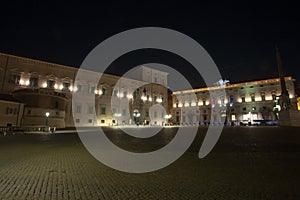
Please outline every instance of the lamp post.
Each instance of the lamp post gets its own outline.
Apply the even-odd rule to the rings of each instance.
[[[139,125],[138,120],[138,119],[140,116],[140,114],[138,110],[134,110],[133,114],[135,123],[137,124],[135,125]]]
[[[166,123],[169,123],[169,120],[172,116],[169,114],[170,115],[166,114],[164,117],[166,121]]]
[[[46,131],[48,132],[49,131],[48,124],[48,118],[50,115],[50,113],[48,112],[45,113],[46,119]]]

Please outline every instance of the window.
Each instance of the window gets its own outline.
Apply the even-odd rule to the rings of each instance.
[[[106,107],[101,107],[101,112],[100,110],[101,115],[106,115]]]
[[[245,101],[245,96],[243,96],[241,97],[243,104]]]
[[[108,92],[106,88],[102,88],[102,93],[103,95],[107,95]]]
[[[63,82],[63,90],[69,90],[70,86],[70,83],[68,82]]]
[[[105,123],[105,120],[102,119],[101,122],[102,124]]]
[[[246,107],[245,108],[244,106],[243,111],[246,111]]]
[[[203,101],[203,105],[206,105],[206,101],[204,99]]]
[[[93,123],[93,120],[92,119],[88,119],[88,123]]]
[[[11,82],[15,84],[19,84],[19,83],[21,76],[19,75],[12,75],[11,80]]]
[[[81,105],[76,105],[76,113],[81,113]]]
[[[157,118],[157,112],[154,112],[154,118]]]
[[[146,111],[146,117],[149,117],[149,113],[150,112]]]
[[[272,100],[276,100],[276,94],[274,93],[272,93]]]
[[[251,101],[254,102],[255,102],[255,95],[253,95],[255,94],[251,95]]]
[[[76,119],[76,121],[75,119],[76,123],[80,123],[80,119]]]
[[[263,94],[262,92],[261,97],[262,101],[265,101],[266,100],[264,92]]]
[[[205,114],[203,117],[204,122],[205,121],[207,120],[207,116]]]
[[[230,104],[232,105],[234,103],[234,99],[233,95],[230,95],[229,100]]]
[[[90,86],[89,89],[89,93],[90,93],[94,94],[96,89],[96,87],[94,86]]]
[[[112,108],[112,114],[114,115],[116,112],[116,108]]]
[[[38,78],[36,77],[30,77],[29,81],[29,85],[32,87],[37,87],[38,85]]]
[[[225,99],[223,98],[221,98],[221,104],[224,105],[225,103]]]
[[[55,109],[58,109],[59,105],[58,101],[55,101]]]
[[[53,80],[47,80],[47,87],[53,89],[55,84],[55,81]]]
[[[77,91],[80,92],[83,90],[82,85],[77,85]]]
[[[14,108],[13,110],[13,114],[16,115],[17,113],[17,108]]]
[[[236,121],[236,115],[234,114],[231,115],[231,120],[234,121]]]
[[[117,97],[118,91],[116,90],[113,91],[113,96]]]

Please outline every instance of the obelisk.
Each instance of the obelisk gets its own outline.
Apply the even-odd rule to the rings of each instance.
[[[290,109],[291,105],[290,99],[289,98],[289,94],[286,88],[286,85],[285,80],[283,67],[281,59],[280,52],[278,47],[276,47],[276,54],[278,70],[280,80],[281,88],[281,95],[279,101],[280,99],[280,105],[282,110],[285,110]]]
[[[279,100],[281,108],[279,112],[279,118],[278,123],[279,121],[279,126],[300,126],[300,113],[297,109],[293,109],[286,86],[283,67],[279,50],[276,46],[276,54],[278,70],[280,80],[281,88],[281,94]]]

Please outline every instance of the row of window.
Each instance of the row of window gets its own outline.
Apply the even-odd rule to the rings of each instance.
[[[18,109],[17,108],[7,107],[6,110],[6,115],[17,115],[18,111]]]
[[[183,105],[177,102],[178,103],[174,104],[174,107],[186,107],[197,106],[195,102],[192,102],[186,103]],[[233,105],[234,101],[234,97],[231,95],[230,94],[229,100],[229,104],[232,105]],[[266,97],[264,93],[262,93],[261,96],[261,101],[266,101]],[[255,102],[256,100],[255,95],[253,94],[251,94],[251,102]],[[221,98],[220,103],[221,105],[225,105],[226,103],[224,98]],[[245,96],[241,96],[241,102],[244,103],[246,102],[246,100]],[[272,100],[276,100],[277,97],[275,93],[272,93]],[[212,105],[216,105],[217,103],[217,101],[213,98],[211,103]],[[203,100],[202,103],[203,106],[207,105],[207,104],[206,100]],[[198,103],[198,105],[201,105],[201,103]]]

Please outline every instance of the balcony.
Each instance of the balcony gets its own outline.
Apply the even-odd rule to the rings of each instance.
[[[59,90],[47,88],[19,88],[14,91],[14,94],[34,94],[49,95],[68,99],[67,94],[68,92],[63,90]]]

